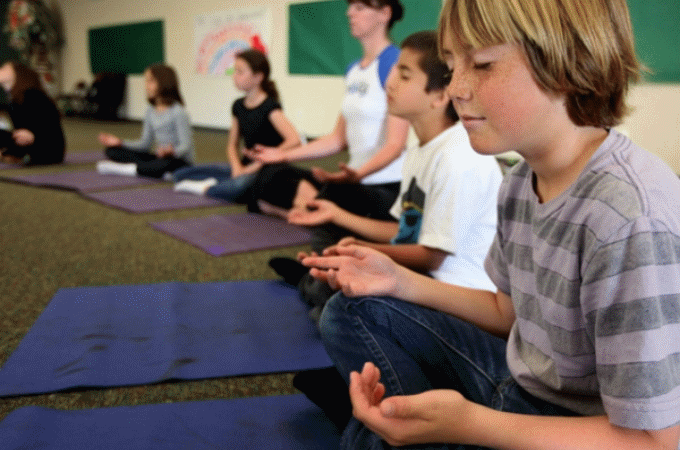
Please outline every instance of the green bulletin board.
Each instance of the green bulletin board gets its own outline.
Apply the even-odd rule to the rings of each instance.
[[[290,74],[319,75],[344,75],[347,66],[362,55],[359,44],[349,33],[346,15],[347,0],[323,0],[309,3],[294,3],[289,5],[289,47],[288,62]],[[639,59],[653,72],[645,77],[647,81],[680,83],[680,0],[628,0],[636,41],[636,48]],[[412,32],[436,28],[441,4],[441,0],[402,0],[405,10],[405,17],[393,27],[392,36],[396,44]]]
[[[680,0],[628,0],[634,32],[636,37],[636,51],[639,58],[653,73],[645,75],[645,80],[659,82],[680,82]]]
[[[348,65],[361,56],[360,44],[351,36],[346,15],[347,0],[328,0],[308,3],[289,4],[289,47],[288,62],[290,74],[321,75],[344,75]],[[402,0],[405,12],[403,19],[395,24],[391,33],[393,40],[397,45],[407,36],[414,32],[429,29],[436,29],[442,4],[440,0]]]
[[[145,22],[89,29],[89,41],[90,63],[92,73],[108,72],[130,74],[142,74],[146,67],[155,63],[163,63],[165,59],[164,54],[164,30],[162,21]]]

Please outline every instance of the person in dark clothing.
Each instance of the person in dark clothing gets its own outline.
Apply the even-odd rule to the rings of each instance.
[[[17,62],[9,61],[0,65],[0,83],[9,96],[10,100],[8,107],[9,116],[13,125],[13,131],[5,130],[0,130],[0,153],[2,162],[33,165],[54,164],[63,162],[66,149],[66,144],[61,122],[60,114],[53,100],[46,94],[41,85],[38,74],[26,65]]]

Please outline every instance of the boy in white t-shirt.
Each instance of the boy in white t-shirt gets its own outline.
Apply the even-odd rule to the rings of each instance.
[[[361,244],[384,252],[396,262],[445,282],[480,289],[489,289],[493,287],[484,270],[483,263],[495,233],[497,192],[502,178],[500,169],[494,158],[477,154],[471,147],[467,136],[445,92],[447,67],[438,57],[436,49],[436,34],[432,32],[420,32],[410,36],[402,43],[402,52],[386,83],[389,113],[410,121],[419,140],[419,146],[408,150],[403,168],[400,194],[390,212],[400,223],[363,217],[346,211],[328,200],[316,199],[310,202],[307,211],[299,210],[289,215],[289,222],[304,225],[317,225],[332,224],[346,229],[348,233],[362,238],[349,237],[340,241],[337,245]]]
[[[386,82],[389,113],[410,121],[419,140],[419,146],[408,150],[403,167],[400,194],[390,212],[399,222],[382,221],[353,214],[325,199],[316,199],[308,203],[308,211],[299,210],[289,215],[288,220],[293,223],[307,225],[333,224],[367,240],[350,237],[342,239],[336,246],[326,249],[324,253],[332,254],[337,246],[357,244],[377,249],[391,257],[396,262],[445,282],[477,289],[493,289],[493,284],[484,271],[483,263],[496,231],[496,200],[502,177],[499,165],[493,157],[480,155],[471,148],[466,131],[458,122],[458,117],[446,92],[448,67],[438,57],[436,32],[423,30],[408,37],[402,42],[402,51]],[[300,373],[293,382],[314,401],[319,398],[313,391],[319,378],[325,379],[335,368]],[[299,285],[307,302],[314,303],[318,314],[324,302],[308,292],[316,290],[312,286],[324,283],[305,276]],[[328,298],[332,290],[317,289],[317,294]],[[340,391],[346,396],[344,381]]]

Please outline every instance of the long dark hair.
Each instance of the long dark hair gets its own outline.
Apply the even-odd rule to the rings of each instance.
[[[248,65],[253,73],[260,73],[264,75],[260,86],[264,92],[275,101],[279,101],[279,94],[274,81],[270,79],[270,65],[265,54],[258,50],[253,49],[250,49],[237,53],[235,57],[244,60]]]
[[[169,106],[177,102],[183,105],[184,103],[179,90],[179,82],[175,71],[172,67],[162,64],[154,64],[147,67],[147,68],[158,84],[158,91],[155,98],[150,98],[149,101],[153,106],[159,101],[164,104]]]
[[[22,104],[24,100],[24,94],[29,90],[37,90],[44,93],[44,90],[41,84],[39,75],[36,71],[21,62],[9,61],[13,68],[16,75],[15,83],[10,92],[12,102]]]

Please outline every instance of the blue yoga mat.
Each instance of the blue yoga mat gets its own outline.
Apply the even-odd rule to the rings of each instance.
[[[339,447],[339,432],[323,413],[302,395],[250,398],[106,408],[92,410],[62,411],[33,406],[21,408],[8,415],[0,425],[0,433],[4,450],[34,449],[41,448],[77,450],[83,449],[120,450],[228,449],[269,450],[312,449],[327,450]]]
[[[172,379],[197,379],[241,375],[297,371],[333,365],[323,347],[317,330],[308,317],[307,310],[295,289],[276,281],[245,281],[209,283],[169,283],[129,286],[87,287],[60,289],[0,371],[0,397],[44,393],[78,387],[104,387],[145,384]]]

